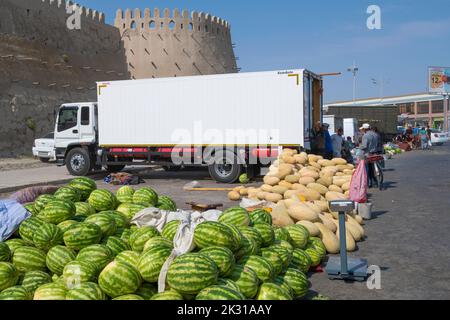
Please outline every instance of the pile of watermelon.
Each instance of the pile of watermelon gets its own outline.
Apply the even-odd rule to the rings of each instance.
[[[326,252],[322,240],[310,236],[308,230],[299,224],[283,228],[273,227],[271,214],[263,209],[250,212],[238,207],[225,210],[218,222],[207,221],[198,225],[194,234],[195,249],[191,252],[177,257],[169,267],[166,279],[166,292],[158,293],[157,284],[162,266],[173,251],[173,240],[178,229],[179,221],[168,222],[161,232],[150,226],[138,228],[129,222],[137,212],[148,207],[156,207],[170,211],[176,211],[176,204],[170,197],[159,195],[149,187],[136,190],[127,186],[121,188],[114,194],[110,191],[97,189],[96,182],[88,178],[77,178],[51,195],[41,195],[34,203],[25,205],[33,215],[21,224],[14,237],[0,244],[0,300],[194,300],[242,300],[246,299],[269,300],[290,300],[305,297],[309,284],[306,274],[310,268],[319,265]]]

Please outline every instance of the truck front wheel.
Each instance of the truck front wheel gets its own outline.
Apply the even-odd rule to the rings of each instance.
[[[91,168],[91,159],[89,155],[88,151],[82,148],[74,148],[67,153],[66,160],[66,166],[70,174],[74,176],[86,176],[90,172]]]

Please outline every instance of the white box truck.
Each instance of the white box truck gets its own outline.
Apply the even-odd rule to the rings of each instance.
[[[98,101],[89,103],[67,103],[60,107],[55,127],[55,148],[59,165],[66,165],[69,172],[76,176],[85,175],[95,167],[104,167],[111,171],[119,171],[128,165],[161,165],[167,168],[185,166],[208,166],[211,176],[217,181],[227,183],[236,181],[242,173],[257,174],[260,168],[278,155],[279,148],[285,147],[309,149],[311,129],[315,121],[322,121],[322,77],[304,69],[279,71],[184,77],[103,82],[98,82]]]
[[[339,128],[343,128],[344,124],[344,119],[340,117],[333,115],[323,115],[323,123],[325,123],[329,125],[329,131],[330,135],[333,135]]]
[[[354,118],[345,118],[344,121],[344,134],[345,138],[350,137],[351,137],[353,142],[356,142],[358,133],[359,132],[358,119]]]

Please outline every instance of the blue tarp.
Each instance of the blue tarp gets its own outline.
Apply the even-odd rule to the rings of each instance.
[[[20,204],[14,200],[4,199],[0,201],[0,241],[4,241],[14,234],[14,233],[19,227],[22,222],[32,215]]]

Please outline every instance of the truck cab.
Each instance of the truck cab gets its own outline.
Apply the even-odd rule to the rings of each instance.
[[[97,102],[86,102],[84,103],[77,103],[63,104],[59,109],[57,115],[54,134],[56,158],[59,165],[66,165],[69,171],[72,175],[79,176],[85,175],[94,168],[96,160],[95,151],[97,147],[98,133]]]

